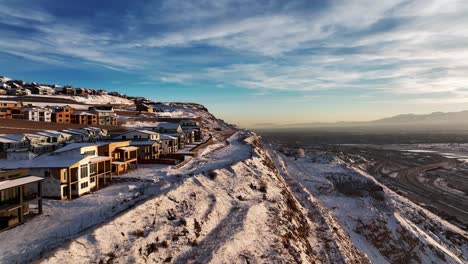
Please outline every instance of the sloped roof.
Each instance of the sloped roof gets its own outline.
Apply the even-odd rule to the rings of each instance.
[[[11,180],[0,181],[0,190],[3,190],[19,186],[25,185],[31,183],[41,181],[45,179],[40,177],[34,176],[25,176],[27,177],[23,177]]]

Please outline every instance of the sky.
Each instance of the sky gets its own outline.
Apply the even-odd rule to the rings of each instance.
[[[218,117],[245,127],[314,122],[364,121],[405,113],[423,114],[438,111],[455,111],[468,110],[468,0],[335,0],[267,1],[263,0],[137,1],[118,0],[106,1],[86,0],[74,1],[52,0],[0,0],[0,75],[22,80],[118,91],[130,95],[147,97],[157,101],[197,102],[203,104]]]

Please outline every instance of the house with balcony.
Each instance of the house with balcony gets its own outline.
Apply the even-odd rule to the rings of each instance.
[[[41,155],[31,160],[25,160],[21,161],[0,163],[0,168],[7,169],[27,168],[31,174],[43,176],[44,180],[42,186],[42,192],[43,196],[62,200],[69,200],[83,195],[106,185],[112,178],[111,157],[98,156],[98,145],[90,143],[72,143],[51,153]]]
[[[23,134],[0,134],[0,152],[14,151],[23,150],[28,150],[30,146],[30,143],[27,137]]]
[[[29,140],[30,144],[30,148],[31,152],[38,154],[46,153],[49,152],[53,151],[57,148],[58,144],[49,142],[50,141],[49,136],[37,133],[38,134],[34,134],[28,133],[26,134],[25,135],[28,140]]]
[[[24,169],[16,169],[18,170],[0,171],[0,231],[16,226],[26,221],[43,212],[42,205],[42,200],[41,185],[44,178],[29,175],[28,170]]]
[[[52,110],[51,110],[47,108],[34,107],[31,106],[21,109],[21,113],[23,114],[23,119],[30,120],[30,121],[47,122],[52,122]]]
[[[130,145],[130,141],[121,141],[117,142],[99,142],[98,152],[99,156],[104,156],[112,158],[112,172],[118,175],[125,173],[132,169],[136,169],[138,164],[138,147]]]
[[[180,124],[184,133],[186,134],[186,138],[190,141],[194,142],[195,141],[202,141],[203,137],[202,130],[200,126],[200,122],[194,119],[188,119],[180,121]],[[193,139],[191,138],[193,135]]]
[[[72,123],[72,114],[73,114],[75,110],[71,107],[67,105],[65,106],[49,106],[49,107],[52,111],[52,122],[61,123]]]
[[[151,140],[134,140],[136,141],[131,141],[130,145],[138,148],[138,162],[141,163],[152,163],[159,158],[162,151],[161,147],[161,143],[158,139],[157,141]]]
[[[117,125],[117,115],[114,111],[113,107],[111,106],[94,106],[96,107],[91,107],[89,108],[89,112],[96,115],[97,116],[98,124],[101,125]]]
[[[72,124],[94,125],[98,125],[98,117],[96,114],[85,111],[75,111],[69,116],[71,116],[71,120],[70,118]]]
[[[161,148],[161,154],[167,154],[174,153],[178,151],[178,138],[174,137],[164,134],[160,134]]]
[[[13,119],[16,114],[16,117],[19,113],[20,115],[20,111],[23,106],[24,105],[20,102],[16,101],[0,101],[0,119]]]

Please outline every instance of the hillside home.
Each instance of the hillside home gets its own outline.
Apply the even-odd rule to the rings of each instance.
[[[11,89],[7,90],[7,94],[9,95],[16,96],[23,96],[30,95],[31,93],[31,91],[27,89],[21,87],[17,88],[13,88],[13,86]]]
[[[93,114],[97,115],[98,123],[100,125],[117,125],[117,116],[112,106],[98,106],[94,107],[90,107],[89,112]]]
[[[87,94],[87,90],[83,88],[75,88],[75,91],[76,95],[83,95]]]
[[[45,179],[43,183],[42,190],[44,197],[48,197],[62,200],[67,199],[72,199],[83,195],[99,188],[100,184],[106,184],[106,182],[111,180],[111,158],[107,157],[98,156],[97,145],[88,143],[73,143],[51,153],[41,155],[31,160],[5,163],[0,164],[4,169],[23,168],[28,168],[31,174],[43,176]]]
[[[44,178],[29,175],[28,171],[24,169],[17,169],[19,170],[0,171],[0,230],[11,228],[22,223],[43,212],[42,203],[41,185]]]
[[[104,132],[99,132],[95,129],[89,128],[82,128],[80,129],[68,129],[62,130],[60,131],[70,135],[71,135],[70,139],[71,141],[80,142],[95,142],[99,140],[102,136]]]
[[[159,159],[161,151],[162,151],[160,141],[146,140],[139,140],[137,141],[133,141],[129,144],[132,146],[138,147],[138,159],[139,163],[143,163],[156,160]]]
[[[183,149],[185,146],[186,139],[186,135],[183,133],[168,133],[165,135],[171,136],[177,138],[177,148],[179,149]]]
[[[192,119],[186,119],[188,120],[184,120],[180,121],[181,126],[184,132],[187,136],[187,138],[188,138],[192,137],[191,133],[192,135],[193,133],[193,141],[200,141],[203,139],[202,130],[200,126],[200,122],[196,120]]]
[[[153,131],[141,129],[133,129],[119,135],[119,136],[114,137],[114,139],[129,140],[146,140],[155,141],[159,140],[160,136],[159,133]]]
[[[20,110],[23,115],[23,118],[27,120],[33,121],[44,122],[51,122],[52,112],[51,110],[47,108],[33,107],[27,107]]]
[[[161,122],[160,122],[156,124],[156,126],[152,129],[160,133],[182,133],[183,131],[181,126],[179,123]]]
[[[30,148],[31,152],[38,154],[40,154],[50,152],[55,150],[59,145],[60,144],[48,142],[50,141],[50,140],[49,136],[41,134],[37,133],[39,134],[25,134],[26,138],[29,140],[30,144]]]
[[[138,147],[130,146],[130,141],[122,141],[118,142],[99,142],[98,152],[100,156],[104,156],[112,158],[112,172],[118,175],[124,173],[128,172],[128,170],[137,168],[138,160]]]
[[[136,104],[136,111],[140,111],[153,113],[154,111],[153,107],[150,105],[144,103],[140,103],[140,102]]]
[[[47,107],[49,108],[53,111],[52,116],[52,122],[61,123],[72,123],[72,119],[71,117],[74,112],[74,109],[71,107],[67,105],[65,106],[51,106]]]
[[[75,112],[71,114],[71,123],[75,124],[92,125],[98,125],[98,117],[96,114],[84,111],[75,111]]]
[[[64,86],[61,91],[62,94],[72,96],[76,95],[76,92],[74,88],[70,86]]]
[[[55,94],[55,90],[52,88],[48,86],[35,85],[29,88],[32,94],[43,95],[53,95]]]
[[[21,102],[13,101],[0,101],[0,118],[5,119],[13,119],[14,114],[18,115],[18,114],[23,106]]]
[[[160,134],[161,148],[161,154],[168,154],[173,153],[178,151],[178,139],[175,137],[170,136],[165,134]]]
[[[30,146],[30,142],[29,141],[24,134],[0,134],[0,152],[3,152],[17,150],[28,150]]]
[[[43,131],[38,132],[35,134],[46,136],[48,137],[48,142],[51,143],[64,143],[70,141],[72,137],[72,135],[64,132],[52,130],[45,130]]]

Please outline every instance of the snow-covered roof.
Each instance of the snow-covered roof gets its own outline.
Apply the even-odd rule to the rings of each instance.
[[[19,104],[21,102],[15,101],[7,101],[9,100],[5,101],[3,100],[1,101],[0,102],[1,103],[10,103],[11,105],[11,103],[15,104]]]
[[[158,122],[156,125],[157,128],[172,129],[176,129],[181,125],[178,123],[162,122]]]
[[[126,134],[135,132],[151,135],[159,135],[159,133],[153,131],[142,129],[134,129],[127,131],[120,135],[124,135]]]
[[[110,160],[113,158],[106,156],[98,156],[90,159],[90,163],[102,162],[103,161]]]
[[[173,140],[178,138],[165,134],[161,134],[160,137],[161,140],[170,140],[172,139]]]
[[[28,133],[26,133],[25,136],[30,139],[33,138],[46,138],[50,136],[46,135],[43,135],[39,134],[40,132],[36,134]]]
[[[130,146],[126,146],[125,147],[121,147],[117,148],[120,150],[127,151],[133,151],[138,149],[138,147]]]
[[[12,140],[17,142],[21,141],[25,139],[25,135],[23,134],[0,134],[0,138],[2,138]],[[7,143],[11,143],[9,142],[4,142]]]
[[[27,184],[43,180],[45,179],[40,177],[34,176],[25,176],[27,177],[23,177],[11,180],[0,181],[0,190],[3,190],[15,187],[20,186]]]
[[[129,144],[135,146],[147,145],[151,145],[159,143],[161,141],[156,141],[147,140],[143,141],[133,141]]]
[[[54,151],[56,153],[58,153],[73,150],[78,149],[83,147],[96,146],[98,145],[94,143],[72,143],[65,146],[64,147]]]

